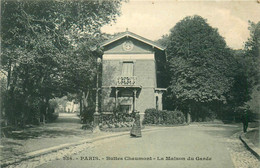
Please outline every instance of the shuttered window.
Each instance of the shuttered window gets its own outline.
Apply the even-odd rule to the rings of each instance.
[[[133,76],[133,62],[123,62],[122,71],[122,76],[129,77],[129,76]]]

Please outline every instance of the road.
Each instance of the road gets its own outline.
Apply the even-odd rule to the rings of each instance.
[[[42,168],[75,167],[79,168],[84,167],[91,167],[95,168],[102,167],[108,168],[112,167],[121,168],[143,167],[156,168],[161,167],[165,168],[169,167],[186,168],[192,167],[197,168],[234,168],[233,163],[227,148],[227,139],[240,128],[233,126],[213,126],[191,125],[189,126],[174,127],[168,128],[164,128],[158,131],[144,132],[142,138],[131,138],[128,136],[122,136],[95,142],[90,146],[81,152],[82,153],[67,155],[64,159],[51,161],[37,167]],[[132,160],[135,156],[138,159],[153,159],[151,160]],[[108,160],[109,157],[115,160]]]
[[[58,118],[54,121],[45,125],[45,127],[52,129],[52,128],[56,130],[74,130],[72,131],[80,130],[81,126],[82,126],[81,123],[80,119],[77,115],[77,113],[59,113],[59,114]]]

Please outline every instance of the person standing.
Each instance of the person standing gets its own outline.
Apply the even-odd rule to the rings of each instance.
[[[244,133],[247,132],[248,124],[248,116],[247,111],[244,111],[242,116],[243,130]]]
[[[132,128],[130,132],[130,136],[133,137],[142,137],[141,132],[141,128],[140,117],[139,112],[135,112],[134,114],[134,118],[135,120],[133,124]]]

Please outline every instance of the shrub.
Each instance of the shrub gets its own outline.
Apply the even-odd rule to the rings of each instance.
[[[112,128],[116,128],[131,127],[132,125],[133,119],[132,114],[124,113],[117,111],[112,112],[114,113],[102,113],[101,116],[102,125],[102,129]]]
[[[85,123],[89,123],[93,121],[93,115],[95,111],[95,106],[89,106],[87,107],[83,110],[83,111],[81,115],[82,122]]]
[[[147,123],[151,124],[155,124],[156,120],[157,117],[158,119],[158,116],[156,116],[160,113],[157,113],[156,109],[146,109],[145,112],[143,123],[145,124],[149,124]]]
[[[145,110],[144,121],[143,119],[143,124],[164,124],[168,125],[177,124],[181,124],[185,122],[185,118],[184,114],[180,111],[176,110],[175,111],[157,110],[153,108],[151,109],[149,109]]]
[[[55,121],[58,117],[59,115],[59,113],[52,113],[48,114],[48,121],[51,122]]]

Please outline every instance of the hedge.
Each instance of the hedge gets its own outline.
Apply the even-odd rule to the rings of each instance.
[[[176,124],[181,124],[185,122],[185,118],[184,114],[180,111],[176,110],[175,111],[157,110],[153,108],[151,109],[146,109],[145,112],[143,123],[144,124],[163,124],[167,125]]]

